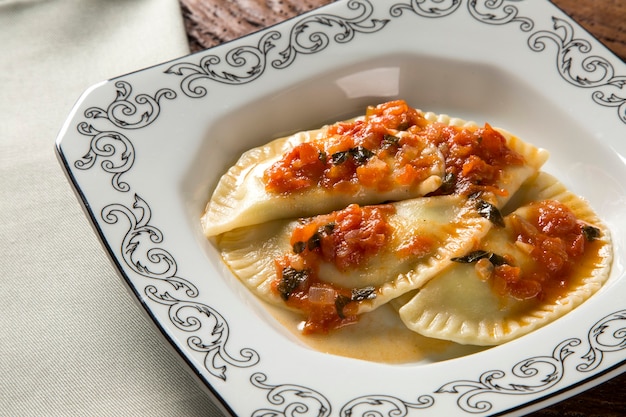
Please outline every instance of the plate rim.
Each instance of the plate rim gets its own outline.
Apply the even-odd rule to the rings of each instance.
[[[107,239],[106,233],[102,229],[101,222],[91,208],[90,202],[74,172],[74,168],[63,148],[62,142],[70,128],[73,114],[77,114],[86,98],[91,95],[94,90],[101,86],[122,81],[129,75],[168,66],[172,68],[179,63],[192,58],[199,58],[208,52],[225,49],[237,43],[260,37],[279,28],[288,27],[306,19],[317,15],[326,10],[338,10],[345,5],[383,3],[376,0],[345,0],[323,6],[306,13],[277,24],[215,47],[143,69],[132,73],[122,75],[96,85],[85,92],[75,105],[62,130],[57,139],[55,148],[58,159],[82,207],[116,271],[133,294],[133,300],[138,301],[152,322],[166,339],[168,343],[184,361],[192,372],[208,390],[214,402],[218,403],[228,414],[235,416],[235,412],[207,377],[188,356],[178,341],[169,334],[163,326],[158,316],[152,309],[144,295],[140,293],[126,272],[124,267],[120,262],[117,254]],[[549,399],[568,392],[577,386],[587,385],[607,374],[620,370],[626,371],[626,358],[599,373],[544,396],[510,409],[504,410],[503,413],[516,412],[534,404],[542,403],[547,401],[546,406],[550,404]],[[587,31],[574,22],[577,31],[581,30],[591,37],[608,52],[623,63],[624,62]],[[450,4],[463,5],[464,1],[455,1]],[[565,19],[565,23],[573,24]],[[406,4],[399,2],[395,4]]]

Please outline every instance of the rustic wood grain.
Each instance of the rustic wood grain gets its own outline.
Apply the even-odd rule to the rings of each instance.
[[[191,50],[196,52],[245,35],[330,3],[334,0],[203,0],[180,0]],[[626,0],[551,0],[555,4],[592,34],[623,60],[626,61]]]
[[[332,0],[180,0],[191,51],[196,52],[245,35],[332,2]],[[626,62],[626,0],[551,0],[561,9],[622,59]],[[619,417],[626,416],[626,373],[588,391],[532,414],[536,417]]]
[[[240,0],[233,1],[223,0],[180,0],[191,50],[194,52],[232,40],[306,12],[332,2],[332,0]]]
[[[626,61],[626,1],[622,0],[552,0],[552,2],[588,31],[623,60]]]

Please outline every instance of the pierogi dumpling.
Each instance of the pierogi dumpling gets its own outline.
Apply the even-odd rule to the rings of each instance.
[[[446,162],[446,174],[443,185],[434,194],[451,193],[469,195],[490,193],[497,199],[494,203],[497,208],[502,208],[526,180],[537,173],[548,159],[549,153],[545,149],[539,148],[523,140],[502,128],[492,127],[488,124],[481,128],[474,123],[451,117],[428,112],[423,115],[429,123],[422,133],[432,141],[438,143]]]
[[[585,201],[570,192],[551,175],[541,173],[526,183],[511,202],[516,207],[505,219],[505,227],[491,229],[479,244],[419,290],[394,300],[394,304],[407,327],[425,336],[454,341],[462,344],[489,345],[500,344],[528,333],[557,319],[579,305],[597,291],[609,276],[612,254],[609,231]]]
[[[337,322],[327,327],[335,328],[359,314],[373,309],[408,291],[420,287],[451,263],[451,258],[464,254],[489,230],[491,222],[480,214],[477,208],[477,200],[458,195],[425,197],[388,204],[369,206],[350,205],[346,208],[332,213],[299,220],[282,220],[237,229],[218,236],[216,242],[225,262],[236,276],[259,297],[271,303],[303,312],[310,320],[312,326],[318,325],[310,315],[321,314],[317,310],[328,307],[324,313],[326,324],[333,319]]]
[[[209,237],[237,228],[280,219],[290,219],[327,213],[344,208],[350,204],[369,205],[390,201],[401,201],[432,194],[455,194],[492,193],[498,198],[496,206],[502,206],[527,177],[535,173],[547,159],[547,152],[524,142],[506,131],[432,113],[424,113],[410,107],[402,99],[367,108],[365,116],[275,140],[266,145],[248,151],[221,177],[201,219],[204,234]]]
[[[440,187],[445,169],[443,156],[435,144],[412,132],[427,124],[421,112],[411,108],[403,100],[369,108],[365,116],[274,140],[268,144],[245,152],[232,168],[220,179],[201,219],[204,232],[207,236],[213,236],[232,229],[279,219],[290,219],[320,214],[343,208],[352,203],[363,205],[408,199],[425,195]]]
[[[276,140],[244,153],[239,160],[220,180],[201,219],[204,233],[215,240],[225,262],[237,277],[257,296],[273,304],[302,313],[306,318],[305,332],[325,332],[353,322],[357,317],[411,291],[421,288],[452,264],[452,260],[470,251],[501,220],[500,210],[528,178],[537,173],[549,154],[504,130],[412,108],[402,99],[367,108],[364,116]]]

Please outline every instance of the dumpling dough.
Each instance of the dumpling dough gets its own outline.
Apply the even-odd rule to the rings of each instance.
[[[529,299],[523,300],[496,294],[490,282],[479,279],[474,264],[455,263],[418,291],[408,294],[394,301],[401,318],[410,329],[426,336],[454,341],[462,344],[489,345],[500,344],[518,337],[557,319],[579,305],[597,291],[609,276],[612,255],[609,231],[584,200],[571,193],[556,179],[545,173],[539,173],[536,178],[524,185],[511,203],[518,207],[512,214],[524,217],[528,211],[527,204],[534,201],[556,200],[570,208],[578,219],[600,230],[600,237],[588,243],[588,249],[576,265],[576,269],[570,277],[570,286],[564,294],[557,296],[549,296],[544,300]],[[523,249],[523,245],[516,244],[506,228],[492,228],[478,248],[489,252],[511,256],[522,270],[534,261]]]
[[[233,167],[221,178],[201,219],[203,230],[206,236],[210,237],[238,227],[248,226],[274,220],[302,217],[325,213],[345,207],[352,203],[367,205],[393,200],[402,200],[425,195],[437,189],[441,185],[444,174],[444,165],[443,158],[435,145],[424,142],[424,153],[436,156],[437,162],[430,167],[430,175],[417,186],[396,187],[384,192],[360,185],[350,192],[317,187],[286,193],[274,193],[266,191],[265,184],[263,180],[264,172],[289,151],[299,144],[324,138],[327,127],[317,130],[300,132],[291,136],[274,140],[268,144],[245,152]]]
[[[359,288],[371,286],[376,288],[376,298],[362,301],[359,306],[359,313],[369,311],[408,291],[420,287],[451,263],[451,258],[467,252],[476,241],[486,234],[491,223],[477,212],[475,201],[459,195],[449,196],[425,197],[393,203],[395,213],[389,215],[387,221],[393,231],[388,241],[381,251],[361,265],[345,270],[339,270],[334,264],[325,263],[320,266],[319,275],[322,281],[329,282],[344,288]],[[262,299],[276,305],[285,306],[284,301],[272,288],[272,283],[278,278],[274,260],[292,252],[290,237],[299,220],[284,220],[246,227],[227,232],[217,237],[217,245],[225,262],[235,275],[254,293]],[[416,255],[408,248],[415,236],[432,241],[432,250]]]
[[[549,158],[549,152],[543,148],[539,148],[530,143],[524,141],[517,136],[502,128],[494,127],[493,129],[501,134],[504,138],[506,142],[506,146],[523,157],[525,163],[518,165],[510,165],[503,167],[502,171],[496,185],[502,192],[493,196],[497,199],[494,203],[498,208],[502,208],[516,192],[525,181],[537,173]],[[424,114],[425,119],[430,123],[447,125],[464,129],[477,130],[479,127],[476,123],[458,118],[454,118],[444,114],[438,114],[430,112]]]
[[[202,228],[208,238],[233,229],[280,219],[290,219],[326,213],[343,208],[350,204],[368,205],[391,201],[400,201],[423,196],[438,190],[443,184],[446,171],[445,158],[437,144],[419,138],[421,149],[416,157],[431,161],[426,178],[410,185],[397,185],[383,190],[353,182],[349,190],[329,188],[319,186],[286,193],[274,193],[266,190],[264,172],[299,144],[334,140],[333,136],[328,134],[329,126],[322,129],[302,132],[291,136],[275,140],[266,145],[246,151],[232,168],[220,179],[201,219]],[[504,136],[507,146],[524,157],[525,164],[508,166],[503,169],[498,184],[505,192],[497,197],[500,208],[522,183],[539,169],[548,158],[547,152],[524,142],[515,136],[501,129],[495,129]],[[480,129],[475,123],[432,113],[423,113],[417,110],[424,125],[437,124],[473,130]],[[413,134],[406,131],[388,129],[390,136],[400,140],[403,136]],[[352,120],[366,120],[362,117]]]

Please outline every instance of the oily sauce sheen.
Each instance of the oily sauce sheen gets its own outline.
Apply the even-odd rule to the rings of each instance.
[[[488,344],[501,339],[455,339],[444,332],[440,341],[417,321],[409,323],[424,304],[419,298],[438,277],[456,277],[455,262],[476,263],[468,278],[490,282],[473,295],[501,303],[491,317],[509,310],[521,320],[526,309],[555,303],[584,286],[589,274],[604,274],[607,258],[603,253],[608,236],[600,236],[601,230],[578,219],[576,213],[588,221],[586,214],[555,200],[536,201],[518,208],[505,217],[499,209],[524,182],[539,172],[547,153],[487,124],[481,127],[469,123],[464,125],[441,115],[433,119],[400,99],[368,107],[363,117],[326,126],[282,154],[274,153],[262,169],[261,190],[267,200],[314,206],[310,211],[296,208],[312,216],[293,221],[287,216],[285,226],[280,226],[279,242],[272,241],[270,258],[260,268],[264,278],[261,294],[279,306],[274,315],[309,345],[326,352],[384,362],[405,362],[454,350],[457,343]],[[373,351],[398,352],[384,357],[369,357],[367,351],[354,352],[357,340],[367,340],[367,346],[380,345]],[[424,209],[418,208],[408,214],[402,205],[392,201],[424,197]],[[385,269],[377,266],[398,265],[415,274],[415,282],[404,271],[386,279]],[[248,271],[248,262],[240,269],[253,290],[258,288],[259,276]],[[381,204],[371,205],[346,204],[363,195]],[[386,301],[405,294],[418,303],[399,299],[401,310]],[[317,207],[320,199],[337,199],[341,204]],[[429,230],[440,224],[440,233],[450,239],[443,242]],[[354,280],[367,274],[377,275],[376,279]],[[421,226],[404,229],[402,221]],[[455,236],[461,231],[468,231],[457,243]],[[484,248],[511,252],[496,254]],[[446,213],[453,208],[455,218]],[[502,231],[488,235],[494,228]],[[396,277],[404,286],[395,284]],[[388,292],[399,287],[398,293]]]
[[[414,363],[424,359],[443,360],[482,351],[486,347],[478,346],[462,346],[449,341],[425,337],[408,329],[400,319],[391,306],[385,305],[363,316],[359,321],[336,332],[302,334],[302,317],[290,311],[267,305],[268,310],[278,322],[303,344],[319,352],[335,355],[381,363],[394,364]]]
[[[524,270],[514,265],[496,266],[494,273],[494,288],[500,295],[508,295],[520,300],[533,299],[543,301],[548,297],[553,299],[564,295],[567,291],[576,265],[596,238],[596,229],[579,221],[571,210],[560,202],[552,200],[531,203],[529,218],[513,215],[509,221],[514,235],[513,239],[521,244],[533,259],[532,267]]]
[[[388,241],[393,230],[387,221],[387,216],[395,211],[392,205],[382,205],[361,207],[353,203],[345,209],[330,214],[303,220],[293,231],[290,241],[294,252],[275,261],[277,273],[273,288],[279,293],[287,305],[306,313],[307,319],[303,330],[304,334],[315,333],[325,333],[332,329],[338,328],[356,321],[356,302],[375,296],[374,288],[351,289],[321,281],[318,274],[320,262],[333,263],[341,272],[359,266],[370,257],[378,253]]]
[[[524,158],[506,145],[505,137],[487,124],[482,128],[470,129],[428,122],[422,114],[402,100],[384,103],[367,109],[365,118],[331,125],[323,138],[297,145],[263,173],[263,178],[267,192],[283,194],[293,193],[313,187],[327,188],[350,193],[358,185],[386,191],[395,187],[417,184],[429,176],[433,165],[443,155],[446,166],[446,180],[433,195],[452,194],[468,195],[481,192],[492,192],[497,195],[506,194],[496,186],[504,167],[524,164]],[[319,262],[330,262],[343,271],[358,266],[368,257],[380,250],[392,232],[385,219],[385,214],[393,210],[392,206],[381,205],[374,209],[354,204],[331,215],[304,221],[293,233],[290,241],[294,252],[275,260],[277,275],[273,288],[283,299],[287,305],[303,312],[307,316],[304,334],[324,332],[355,322],[355,302],[376,296],[375,289],[343,288],[340,283],[330,284],[322,281],[317,275]],[[433,241],[417,236],[400,249],[399,256],[421,256],[432,251]],[[440,154],[424,152],[427,144],[436,146]]]

